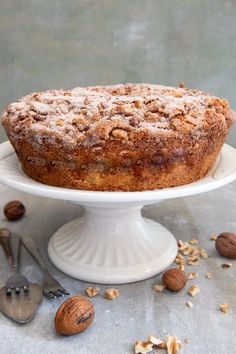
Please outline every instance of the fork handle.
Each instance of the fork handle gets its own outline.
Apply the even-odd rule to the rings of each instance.
[[[21,241],[19,236],[15,234],[10,237],[10,250],[12,254],[12,262],[13,270],[16,271],[18,270],[19,259],[20,241]]]
[[[12,269],[12,255],[10,247],[10,241],[11,233],[8,229],[2,228],[0,228],[0,245],[1,245],[7,259],[8,260],[9,268]]]
[[[21,238],[25,247],[28,251],[33,257],[35,259],[42,269],[44,272],[46,269],[46,265],[42,258],[41,257],[37,247],[33,239],[33,238],[30,237],[26,235],[25,235]]]

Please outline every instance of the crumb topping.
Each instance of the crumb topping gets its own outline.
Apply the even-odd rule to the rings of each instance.
[[[77,144],[92,145],[109,140],[118,140],[131,142],[137,139],[137,133],[147,133],[151,136],[189,130],[200,132],[204,124],[204,118],[207,111],[213,109],[218,114],[222,115],[222,119],[227,120],[226,114],[229,110],[229,106],[226,100],[210,96],[200,91],[187,89],[182,84],[178,88],[147,84],[125,84],[123,85],[80,87],[70,90],[51,90],[30,94],[13,103],[9,104],[2,117],[3,126],[7,120],[11,127],[14,138],[21,136],[27,136],[27,131],[34,131],[35,140],[40,141],[43,136],[47,135],[49,139],[61,139],[68,144],[79,145]]]

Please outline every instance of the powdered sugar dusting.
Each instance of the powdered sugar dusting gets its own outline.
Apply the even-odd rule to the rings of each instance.
[[[196,90],[189,90],[184,87],[178,88],[146,84],[126,84],[123,85],[80,87],[70,90],[50,90],[29,95],[24,97],[17,102],[10,104],[2,117],[3,126],[6,120],[11,127],[13,137],[26,136],[28,131],[34,131],[35,143],[41,145],[43,136],[52,141],[57,138],[67,145],[83,144],[90,145],[100,143],[108,139],[114,139],[111,133],[114,129],[124,129],[127,133],[122,136],[129,141],[133,141],[139,132],[152,135],[165,134],[183,130],[200,130],[203,124],[206,110],[212,105],[214,100],[218,100],[219,107],[227,105],[226,101],[215,98]]]

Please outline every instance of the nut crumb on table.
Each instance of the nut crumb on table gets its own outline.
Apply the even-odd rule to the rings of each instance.
[[[192,308],[193,307],[193,303],[191,301],[187,301],[186,304],[188,307]]]
[[[188,293],[189,295],[193,297],[195,297],[198,293],[199,295],[200,289],[198,285],[197,285],[193,285],[189,288]]]
[[[155,292],[159,293],[163,291],[165,288],[165,286],[161,284],[155,284],[154,287]]]
[[[135,344],[134,350],[135,348],[135,354],[145,354],[151,352],[153,348],[153,344],[147,341],[148,342],[141,341],[137,341]]]
[[[108,288],[110,289],[106,289],[104,295],[105,298],[109,300],[113,300],[114,299],[120,295],[120,293],[117,289],[113,288]]]
[[[192,280],[197,278],[198,277],[198,273],[196,272],[190,272],[187,277],[187,280]]]
[[[226,313],[227,313],[229,309],[229,305],[227,303],[224,303],[220,304],[220,311]]]
[[[100,288],[96,287],[88,287],[86,290],[86,292],[89,297],[93,297],[97,296],[100,290]]]

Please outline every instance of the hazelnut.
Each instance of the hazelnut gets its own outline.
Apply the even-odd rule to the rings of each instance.
[[[54,320],[55,329],[58,334],[67,335],[71,335],[82,332],[90,326],[94,319],[95,312],[94,307],[91,301],[87,298],[81,295],[77,295],[70,298],[65,301],[59,308],[56,313]]]
[[[173,268],[168,270],[163,274],[162,279],[163,285],[168,289],[175,292],[180,291],[185,285],[187,280],[187,276],[185,272],[178,268]]]
[[[217,238],[215,244],[216,249],[221,256],[232,259],[236,259],[236,234],[228,232],[223,232],[225,233],[221,233]]]
[[[7,203],[4,208],[4,213],[6,217],[9,221],[14,221],[20,219],[25,213],[25,206],[19,201],[12,201],[8,203]]]

